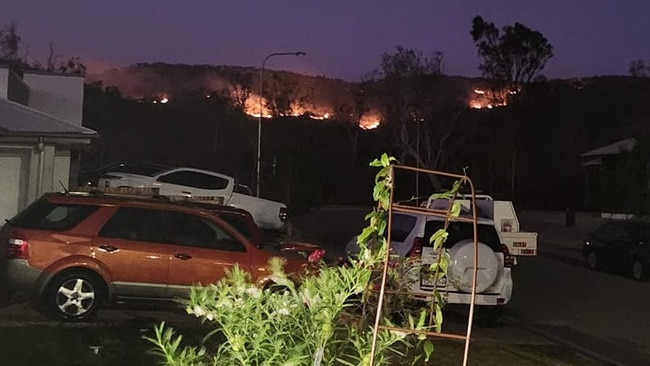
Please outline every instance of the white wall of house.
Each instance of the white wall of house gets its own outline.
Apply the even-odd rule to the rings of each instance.
[[[70,189],[70,180],[71,158],[71,153],[69,149],[65,150],[60,150],[61,147],[57,147],[57,149],[54,154],[54,169],[52,173],[52,178],[51,185],[48,189],[48,191],[62,191],[64,186],[66,189]]]
[[[23,82],[28,85],[30,92],[28,106],[59,118],[81,125],[82,121],[83,100],[84,86],[84,78],[80,75],[73,75],[51,74],[35,72],[25,72],[23,76]]]
[[[65,188],[71,188],[71,165],[78,164],[78,154],[73,154],[79,143],[89,143],[65,137],[53,139],[46,136],[42,138],[19,136],[2,133],[0,139],[0,226],[4,225],[4,220],[11,218],[45,193],[63,190],[62,183]],[[0,65],[0,98],[8,99],[44,113],[81,126],[82,121],[84,78],[79,75],[68,75],[33,72],[26,72],[21,75],[10,68]],[[25,124],[33,117],[27,117]]]

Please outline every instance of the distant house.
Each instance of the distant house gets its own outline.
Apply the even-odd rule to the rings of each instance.
[[[650,158],[650,154],[646,139],[628,138],[586,152],[581,155],[585,181],[585,201],[590,208],[612,212],[635,213],[650,213]]]
[[[630,138],[621,140],[605,146],[597,148],[581,154],[583,161],[582,166],[587,167],[606,167],[612,163],[619,160],[624,155],[631,152],[637,144],[637,140],[634,138]]]
[[[82,114],[84,82],[83,76],[54,73],[36,72],[25,72],[11,65],[0,64],[0,225],[46,192],[62,190],[62,185],[66,187],[76,187],[76,179],[79,163],[79,151],[82,146],[87,145],[98,136],[97,132],[82,126]]]

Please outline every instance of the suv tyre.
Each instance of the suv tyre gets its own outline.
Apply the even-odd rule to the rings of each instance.
[[[69,321],[84,321],[93,316],[97,308],[100,304],[103,298],[103,288],[100,281],[96,276],[83,271],[76,270],[61,274],[53,279],[45,293],[45,305],[50,315],[58,319]]]

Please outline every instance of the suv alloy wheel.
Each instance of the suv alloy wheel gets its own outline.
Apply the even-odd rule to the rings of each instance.
[[[73,270],[75,271],[65,272],[55,277],[50,283],[43,299],[45,307],[52,316],[59,319],[69,321],[82,321],[88,319],[93,315],[102,301],[104,296],[103,284],[96,276],[79,270]]]

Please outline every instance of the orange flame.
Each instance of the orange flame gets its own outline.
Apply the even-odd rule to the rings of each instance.
[[[518,90],[513,90],[506,88],[499,90],[487,90],[487,91],[477,88],[472,91],[477,95],[471,98],[468,103],[469,107],[475,109],[485,109],[483,108],[491,109],[496,107],[500,107],[507,106],[508,98],[509,95],[517,94]]]
[[[359,123],[359,127],[366,130],[377,128],[380,124],[381,118],[381,114],[377,111],[373,111],[362,114]]]
[[[271,118],[272,116],[271,112],[266,106],[266,99],[261,98],[257,95],[252,94],[245,100],[244,107],[244,112],[249,115],[254,117],[259,118],[261,113],[262,118]]]

